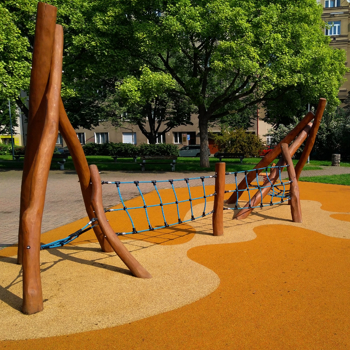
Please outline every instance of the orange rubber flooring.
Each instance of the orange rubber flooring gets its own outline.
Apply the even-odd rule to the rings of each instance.
[[[258,238],[246,242],[200,246],[190,249],[187,253],[189,258],[215,272],[220,278],[219,287],[212,293],[197,301],[174,310],[134,322],[116,327],[63,336],[15,341],[0,341],[0,349],[124,349],[293,349],[350,349],[350,240],[346,238],[338,238],[327,236],[315,231],[284,224],[266,225],[263,220],[254,230]],[[321,212],[332,212],[331,217],[342,222],[350,222],[350,187],[324,184],[300,183],[301,200],[321,202]],[[172,230],[175,234],[172,240],[157,242],[161,244],[181,244],[191,239],[195,232],[176,238],[176,225]],[[14,255],[16,248],[8,248],[0,252],[2,256]],[[62,237],[62,233],[59,229],[50,233],[49,239]],[[82,222],[71,223],[71,231],[82,226]]]

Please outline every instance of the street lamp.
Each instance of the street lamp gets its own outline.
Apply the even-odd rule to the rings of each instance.
[[[14,143],[12,129],[12,124],[11,111],[11,107],[10,100],[8,100],[9,109],[10,125],[11,137],[12,153],[13,160],[15,159],[14,154]]]

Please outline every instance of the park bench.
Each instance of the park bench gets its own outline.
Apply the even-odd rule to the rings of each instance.
[[[244,154],[242,153],[232,153],[218,152],[214,154],[215,159],[216,158],[219,158],[220,162],[221,162],[223,158],[233,158],[240,159],[240,162],[241,164],[244,158]]]
[[[146,163],[148,165],[155,164],[159,165],[160,164],[166,164],[171,166],[171,171],[175,171],[175,166],[177,158],[177,156],[144,156],[142,157],[141,158],[141,163],[139,163],[142,171],[146,171],[145,170]]]

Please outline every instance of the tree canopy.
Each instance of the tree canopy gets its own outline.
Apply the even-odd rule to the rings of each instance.
[[[8,99],[14,102],[19,102],[19,95],[21,90],[27,90],[29,86],[30,75],[31,57],[29,50],[30,46],[28,38],[20,30],[22,23],[17,22],[16,10],[18,7],[18,3],[10,0],[5,4],[0,2],[0,92],[1,104],[6,104]]]
[[[115,64],[125,65],[119,58],[128,57],[127,63],[147,65],[152,71],[170,74],[179,87],[181,92],[197,107],[199,121],[201,144],[201,166],[208,166],[207,152],[208,132],[208,123],[229,116],[239,118],[246,109],[258,104],[271,107],[276,101],[285,100],[284,110],[290,110],[292,114],[305,103],[303,98],[286,98],[297,88],[307,92],[308,101],[315,101],[321,96],[327,98],[329,105],[338,105],[337,93],[345,72],[345,52],[331,49],[328,44],[330,39],[323,34],[324,24],[321,19],[322,8],[313,0],[288,1],[284,0],[214,0],[210,2],[196,0],[146,1],[136,0],[132,2],[112,0],[100,7],[97,0],[93,6],[100,9],[92,18],[92,35],[95,47],[93,51],[99,53],[98,59],[106,63],[115,57]]]
[[[324,23],[321,19],[322,7],[313,0],[214,0],[210,1],[192,0],[132,0],[96,0],[90,3],[79,0],[51,0],[51,4],[58,6],[58,22],[65,27],[65,51],[62,95],[64,99],[74,125],[92,126],[109,110],[103,108],[105,100],[123,91],[122,84],[137,86],[140,76],[140,67],[146,67],[154,74],[168,82],[170,76],[176,92],[197,108],[199,122],[201,145],[201,166],[209,166],[207,151],[208,123],[225,118],[230,123],[249,119],[249,109],[259,105],[267,108],[271,122],[285,118],[281,113],[281,105],[289,118],[308,103],[315,103],[319,97],[326,97],[329,107],[338,105],[337,94],[345,73],[345,52],[329,48],[329,38],[323,34]],[[145,91],[138,90],[144,97]],[[136,79],[130,84],[133,75]]]

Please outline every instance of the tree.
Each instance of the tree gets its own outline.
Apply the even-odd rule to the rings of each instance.
[[[238,114],[251,106],[278,100],[298,84],[312,92],[314,99],[321,96],[326,97],[331,103],[338,104],[337,93],[346,71],[345,64],[345,51],[333,50],[328,46],[329,38],[325,37],[322,30],[324,24],[321,19],[322,8],[313,0],[286,1],[282,0],[217,0],[205,2],[199,0],[153,1],[146,2],[138,0],[124,4],[124,13],[130,14],[127,18],[133,33],[133,55],[144,61],[152,70],[170,73],[198,110],[201,146],[201,166],[210,166],[207,155],[208,133],[208,123],[232,114]],[[292,104],[287,107],[296,108]]]
[[[111,95],[104,103],[107,112],[113,111],[115,115],[110,118],[115,126],[121,126],[124,121],[137,125],[141,131],[147,138],[150,144],[155,144],[157,140],[157,135],[166,133],[175,127],[182,125],[193,124],[190,120],[191,114],[194,110],[188,98],[181,93],[176,83],[170,75],[162,72],[152,72],[148,67],[143,67],[139,78],[132,76],[125,78],[122,83],[117,85],[117,92]]]
[[[242,128],[235,130],[227,128],[223,128],[221,135],[213,135],[215,145],[217,146],[220,152],[231,153],[243,153],[245,157],[254,157],[258,156],[260,151],[262,151],[265,145],[262,141],[258,136],[251,133],[248,133]]]
[[[344,109],[339,107],[336,109],[330,111],[327,107],[322,119],[317,135],[311,156],[313,158],[328,160],[330,160],[333,153],[340,153],[343,159],[349,158],[350,148],[350,124],[349,105],[345,105]],[[294,117],[291,123],[285,125],[281,124],[277,127],[267,134],[273,137],[273,143],[277,144],[284,138],[287,133],[293,129],[299,123],[303,116],[298,117]],[[297,156],[301,154],[304,147],[300,147],[297,152]],[[349,103],[349,98],[347,100]]]
[[[147,66],[151,71],[170,74],[179,87],[177,91],[181,93],[197,108],[199,122],[201,146],[201,166],[209,166],[207,151],[208,135],[208,124],[225,118],[238,121],[247,110],[258,105],[266,106],[271,115],[280,100],[284,110],[290,111],[289,118],[305,107],[305,103],[316,101],[320,97],[327,98],[329,107],[338,105],[337,93],[345,72],[345,51],[333,50],[328,45],[330,39],[323,34],[324,23],[321,19],[322,7],[313,0],[214,0],[207,2],[200,0],[136,0],[132,1],[118,0],[85,2],[81,0],[52,0],[51,3],[59,7],[58,20],[65,28],[65,53],[62,95],[65,101],[71,102],[69,109],[75,107],[76,125],[82,125],[87,114],[91,123],[98,122],[96,115],[103,115],[107,111],[100,108],[113,91],[115,86],[128,76],[138,77],[140,67]],[[76,102],[87,100],[92,107],[87,108]],[[277,117],[282,120],[283,114]]]
[[[1,109],[5,111],[2,104],[6,104],[7,100],[15,101],[20,107],[23,104],[19,96],[21,90],[28,89],[30,76],[30,60],[31,56],[28,50],[29,46],[29,42],[27,38],[23,36],[16,22],[16,17],[13,12],[10,12],[8,8],[11,8],[16,5],[14,1],[9,0],[6,4],[0,3],[0,85]],[[3,123],[8,120],[3,117],[1,123]],[[9,124],[5,124],[6,128],[9,128]]]

